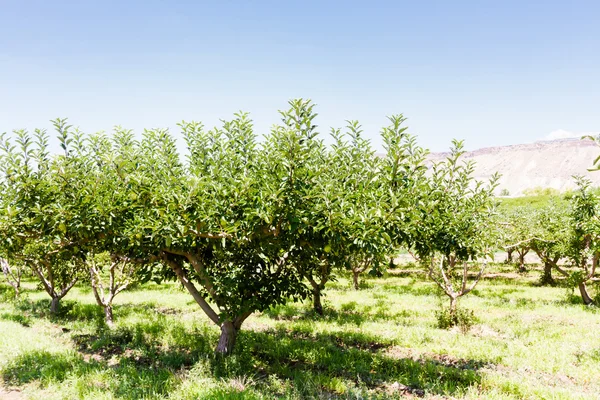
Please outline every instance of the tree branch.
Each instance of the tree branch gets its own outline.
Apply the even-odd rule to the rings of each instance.
[[[198,291],[193,283],[187,277],[181,265],[177,262],[168,258],[164,252],[162,258],[165,263],[175,272],[179,280],[192,296],[194,299],[205,313],[216,325],[220,326],[220,321],[218,316],[212,308],[206,301]]]

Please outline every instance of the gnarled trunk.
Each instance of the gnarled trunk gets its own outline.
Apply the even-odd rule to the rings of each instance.
[[[321,301],[321,295],[327,281],[327,278],[322,276],[320,282],[317,282],[312,275],[308,275],[307,277],[312,287],[313,297],[313,308],[316,313],[323,316],[323,309]]]
[[[359,290],[359,279],[360,271],[353,270],[353,285],[355,290]]]
[[[587,305],[594,304],[594,301],[590,296],[587,290],[587,288],[585,282],[582,282],[578,284],[578,285],[582,298],[584,304]]]
[[[237,331],[232,321],[225,321],[221,326],[221,334],[216,348],[215,353],[223,355],[229,355],[233,350],[236,341],[237,335]]]
[[[52,314],[56,314],[59,310],[60,306],[60,297],[52,297],[51,305],[50,307],[50,311]]]

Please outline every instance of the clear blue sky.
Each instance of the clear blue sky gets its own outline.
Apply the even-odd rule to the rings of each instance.
[[[452,138],[466,139],[468,148],[536,141],[559,129],[575,132],[600,131],[600,2],[596,1],[286,1],[0,1],[0,132],[18,128],[51,127],[47,120],[64,115],[85,131],[108,130],[117,123],[138,130],[144,127],[173,127],[181,119],[200,120],[209,126],[239,110],[250,111],[259,130],[267,130],[278,118],[276,110],[285,107],[288,98],[311,97],[319,106],[319,125],[324,132],[331,126],[342,126],[345,119],[358,119],[379,148],[378,132],[388,114],[405,113],[411,132],[418,135],[421,144],[435,151],[446,149]]]

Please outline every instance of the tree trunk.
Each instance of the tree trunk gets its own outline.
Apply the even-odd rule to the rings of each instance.
[[[526,254],[524,253],[520,254],[519,255],[519,272],[526,272],[525,265],[525,261],[524,259]]]
[[[541,280],[541,284],[544,285],[554,285],[555,281],[552,275],[552,265],[551,263],[546,261],[544,264],[544,269],[543,274]]]
[[[112,304],[107,304],[109,305],[103,305],[104,312],[105,316],[105,321],[108,326],[111,327],[113,326],[113,313]]]
[[[50,310],[52,314],[56,314],[58,312],[60,305],[60,297],[52,297],[51,305]]]
[[[583,303],[586,305],[594,304],[594,301],[590,296],[587,290],[587,288],[584,282],[581,282],[578,286],[582,297]]]
[[[453,319],[456,315],[457,305],[457,297],[450,297],[450,314]]]
[[[354,271],[353,269],[353,285],[355,290],[359,290],[359,276],[360,272],[358,271]]]
[[[314,287],[313,288],[313,305],[314,311],[318,314],[322,316],[324,313],[323,314],[323,309],[321,301],[321,288],[318,286]]]
[[[509,249],[511,250],[507,250],[507,256],[506,263],[512,263],[513,259],[513,251],[515,250]]]
[[[221,326],[221,335],[215,351],[215,353],[223,355],[229,355],[233,350],[235,343],[237,335],[237,331],[232,321],[225,321]]]

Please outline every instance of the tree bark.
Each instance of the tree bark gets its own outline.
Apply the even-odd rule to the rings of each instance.
[[[526,271],[525,266],[525,260],[524,260],[526,253],[519,253],[519,272],[524,272]]]
[[[237,331],[232,321],[225,321],[221,326],[221,334],[216,348],[215,353],[223,355],[229,355],[233,350],[236,341],[237,335]]]
[[[513,249],[509,249],[508,251],[507,249],[507,258],[505,262],[508,263],[512,263],[513,259]]]
[[[355,290],[359,290],[359,278],[360,272],[358,271],[353,270],[353,285]]]
[[[182,266],[178,262],[171,260],[167,257],[163,256],[163,260],[176,274],[179,280],[192,296],[197,303],[205,313],[215,324],[219,325],[219,318],[217,314],[198,291],[193,282],[189,280]]]
[[[50,311],[52,314],[56,314],[58,311],[60,307],[60,297],[52,297]]]
[[[582,297],[583,303],[586,305],[594,304],[594,301],[590,296],[587,290],[587,288],[585,282],[581,282],[578,286]]]
[[[450,316],[454,318],[456,314],[457,306],[457,302],[458,298],[456,297],[450,297]]]
[[[552,266],[551,262],[545,261],[543,274],[541,280],[541,284],[544,285],[554,285],[555,281],[552,275]]]
[[[317,287],[313,287],[313,308],[316,313],[322,316],[324,315],[323,309],[321,301],[321,289],[318,285]]]
[[[313,308],[316,313],[322,316],[323,314],[323,309],[321,301],[321,295],[327,281],[326,277],[321,276],[321,279],[319,283],[315,280],[313,276],[309,274],[307,278],[312,287],[313,297]]]
[[[110,327],[112,327],[114,323],[113,314],[112,304],[103,305],[103,307],[105,316],[105,320],[106,324]]]

